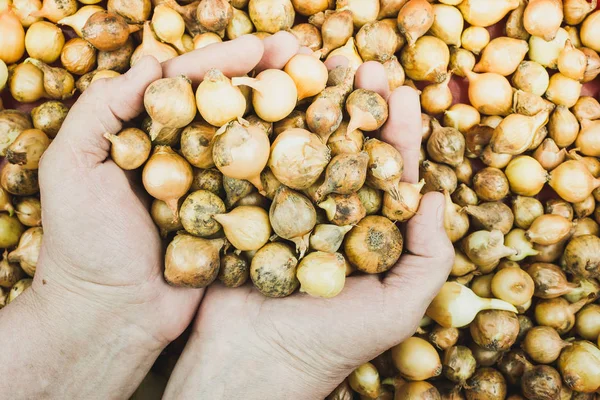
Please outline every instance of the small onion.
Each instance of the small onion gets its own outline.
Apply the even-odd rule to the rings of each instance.
[[[346,266],[347,262],[342,254],[317,251],[309,254],[300,261],[297,271],[297,277],[300,283],[300,291],[307,293],[314,297],[331,298],[337,296],[342,290],[344,286],[346,274]]]
[[[25,47],[29,57],[35,58],[41,61],[49,64],[54,62],[60,57],[62,49],[65,43],[65,38],[60,28],[58,28],[55,24],[44,21],[36,22],[29,27],[25,36]]]
[[[440,375],[442,371],[442,364],[439,356],[436,350],[429,342],[417,337],[412,337],[392,348],[392,357],[394,364],[404,378],[413,381],[422,381]]]
[[[586,341],[575,341],[573,345],[565,349],[561,354],[558,361],[558,367],[564,381],[568,387],[575,391],[587,393],[592,393],[600,388],[600,350],[591,343]]]
[[[283,243],[276,242],[267,244],[257,252],[251,260],[250,276],[255,287],[265,296],[278,298],[288,296],[294,292],[299,286],[299,282],[296,276],[296,272],[298,260],[289,246]]]

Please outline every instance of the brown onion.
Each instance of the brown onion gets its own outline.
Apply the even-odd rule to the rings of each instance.
[[[475,373],[466,383],[465,388],[466,400],[500,400],[506,398],[507,389],[505,379],[501,373],[492,368],[480,368]]]
[[[440,375],[442,371],[442,364],[439,355],[433,346],[423,339],[416,337],[412,337],[392,348],[392,356],[394,364],[404,378],[413,381],[425,380]]]
[[[401,53],[401,63],[405,70],[407,76],[411,79],[419,81],[440,82],[444,81],[446,77],[450,54],[448,47],[445,43],[436,37],[428,36],[423,36],[417,40],[414,46],[405,46]]]
[[[586,303],[586,300],[581,300],[575,303],[571,304],[566,300],[562,298],[556,298],[539,301],[535,308],[535,317],[538,324],[554,328],[560,334],[564,334],[573,328],[575,321],[575,313],[579,311]]]
[[[478,345],[486,349],[496,351],[508,351],[516,341],[519,330],[519,324],[516,316],[513,312],[498,310],[484,310],[479,313],[469,327],[472,338]]]
[[[18,247],[13,251],[8,254],[8,261],[14,263],[18,263],[26,274],[32,277],[35,275],[38,260],[41,249],[43,233],[42,227],[33,227],[24,232],[19,241]]]
[[[592,393],[600,388],[600,350],[591,343],[586,341],[575,341],[573,345],[565,349],[561,354],[558,361],[558,367],[564,381],[568,387],[575,391],[587,393]]]

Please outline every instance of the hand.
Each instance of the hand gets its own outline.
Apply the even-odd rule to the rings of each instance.
[[[289,47],[291,34],[282,33],[262,42],[253,35],[186,54],[161,65],[151,57],[144,58],[124,76],[93,83],[73,106],[58,135],[43,157],[40,170],[41,197],[43,206],[44,239],[33,287],[3,311],[0,321],[1,331],[13,333],[13,340],[32,341],[31,354],[21,345],[14,348],[7,345],[11,338],[0,335],[7,362],[0,363],[0,374],[4,379],[19,376],[0,385],[11,390],[12,394],[25,393],[33,399],[32,391],[54,398],[112,398],[129,397],[164,347],[181,334],[193,318],[204,291],[175,288],[166,284],[163,277],[163,248],[156,228],[148,212],[148,199],[141,195],[134,175],[128,175],[108,158],[109,142],[102,136],[107,132],[115,134],[123,127],[123,122],[132,120],[144,110],[143,95],[148,85],[159,78],[185,74],[197,85],[209,68],[218,68],[227,75],[239,76],[276,59],[280,46]],[[35,314],[34,321],[23,324],[23,316]],[[38,367],[32,371],[28,369],[32,364]],[[31,331],[20,331],[26,325]],[[20,322],[10,321],[21,316]],[[45,336],[38,339],[36,332]]]
[[[431,193],[424,196],[418,214],[406,226],[406,247],[410,254],[405,254],[383,280],[376,276],[352,276],[347,279],[345,288],[338,297],[331,299],[314,298],[298,293],[283,299],[266,298],[249,285],[243,288],[229,289],[217,284],[210,287],[202,303],[189,341],[171,377],[165,395],[166,399],[180,398],[309,399],[324,398],[355,368],[412,335],[429,304],[448,276],[455,254],[443,226],[444,203],[442,194]],[[376,91],[389,100],[390,116],[381,133],[382,138],[400,151],[405,161],[405,181],[418,181],[418,163],[422,129],[418,94],[413,89],[402,87],[389,94],[385,71],[379,63],[365,63],[356,75],[356,86]]]

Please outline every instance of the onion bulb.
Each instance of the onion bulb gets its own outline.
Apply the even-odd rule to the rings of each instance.
[[[0,213],[0,246],[5,249],[14,247],[18,244],[20,239],[22,235],[26,228],[23,226],[15,215],[10,215],[6,213]]]
[[[452,127],[459,130],[462,133],[466,133],[467,131],[481,122],[481,116],[477,110],[473,106],[465,104],[458,103],[451,106],[448,110],[444,111],[443,125],[447,127]]]
[[[61,54],[60,59],[63,66],[67,71],[73,74],[82,75],[91,71],[95,66],[97,58],[97,51],[90,43],[80,38],[75,38],[68,41],[63,48]]]
[[[578,25],[583,22],[586,16],[597,8],[597,0],[592,0],[591,3],[586,0],[564,0],[563,3],[564,19],[567,25]]]
[[[146,110],[152,121],[150,136],[152,140],[156,139],[158,135],[163,128],[183,128],[192,122],[196,114],[196,102],[190,80],[182,75],[174,78],[165,78],[155,81],[149,85],[144,94],[144,105]],[[168,102],[163,101],[166,98],[170,98]]]
[[[172,45],[182,54],[186,52],[183,43],[182,38],[185,31],[185,22],[181,15],[178,12],[164,4],[160,4],[155,7],[151,21],[154,32],[159,39]]]
[[[6,302],[8,304],[12,302],[13,301],[26,290],[31,287],[33,281],[34,280],[30,279],[25,278],[27,279],[22,279],[16,283],[14,285],[11,289],[8,295]]]
[[[534,362],[544,364],[550,364],[557,360],[563,348],[571,345],[571,343],[562,340],[560,336],[554,328],[546,326],[535,326],[528,331],[523,341],[522,346],[523,349]]]
[[[221,224],[228,240],[237,250],[245,251],[258,250],[264,246],[268,241],[271,235],[271,229],[269,221],[269,215],[263,208],[255,206],[239,206],[227,214],[215,214],[212,218]]]
[[[206,123],[200,122],[193,122],[182,131],[180,141],[182,154],[191,165],[198,168],[210,168],[214,167],[213,150],[214,140],[216,128]]]
[[[574,210],[572,205],[564,200],[560,199],[551,199],[546,202],[546,214],[554,214],[562,216],[570,221],[572,221],[574,217]]]
[[[393,221],[403,222],[407,221],[417,213],[422,196],[421,191],[425,184],[425,180],[421,180],[418,184],[412,184],[404,182],[398,182],[396,189],[397,199],[389,193],[385,193],[383,197],[383,202],[382,215]]]
[[[570,234],[573,227],[572,222],[564,217],[559,215],[549,214],[545,214],[536,219],[527,231],[526,235],[530,241],[543,245],[551,245],[560,242]]]
[[[40,160],[43,154],[50,144],[50,140],[43,131],[36,129],[29,129],[21,132],[12,144],[7,148],[6,155],[6,160],[12,164],[20,165],[23,169],[32,170],[38,169]]]
[[[580,33],[581,41],[584,46],[593,50],[600,53],[600,40],[597,34],[598,28],[600,25],[600,11],[595,11],[595,12],[586,17],[581,26]]]
[[[566,41],[570,38],[568,32],[562,28],[559,28],[555,38],[549,41],[547,41],[540,37],[536,36],[532,36],[529,40],[529,51],[528,55],[530,60],[538,63],[545,67],[555,69],[557,68],[558,59],[561,52],[564,49]]]
[[[455,249],[455,256],[453,266],[451,271],[450,276],[455,277],[459,277],[464,276],[468,274],[477,270],[477,266],[472,262],[468,258],[460,249]]]
[[[507,19],[506,24],[505,30],[506,36],[516,39],[527,40],[532,36],[527,32],[524,26],[523,19],[524,11],[527,6],[528,2],[527,0],[519,0],[519,6],[510,13]]]
[[[18,165],[7,163],[2,169],[0,177],[0,186],[9,193],[18,196],[30,196],[39,192],[38,170],[27,170]],[[6,248],[11,246],[0,246],[1,248]]]
[[[300,291],[308,294],[314,297],[331,298],[337,296],[342,290],[345,284],[346,272],[346,260],[342,254],[317,251],[309,254],[300,261],[297,271],[297,277],[300,283]]]
[[[576,104],[580,96],[582,87],[581,83],[564,75],[561,73],[555,73],[550,79],[550,83],[546,95],[547,99],[558,105],[563,105],[570,108]]]
[[[418,81],[441,82],[445,80],[449,63],[450,53],[447,45],[441,40],[432,36],[421,36],[413,46],[406,46],[402,49],[401,56],[401,63],[405,70],[406,75],[411,79]]]
[[[147,161],[150,155],[151,149],[151,142],[148,136],[142,130],[135,128],[127,128],[114,135],[108,133],[104,135],[112,143],[110,153],[113,160],[118,166],[125,170],[130,170],[137,169]]]
[[[257,252],[252,259],[250,270],[250,276],[255,287],[265,296],[278,298],[288,296],[294,292],[299,285],[299,282],[296,276],[298,261],[293,252],[287,244],[275,242],[267,244]]]
[[[575,315],[586,303],[588,299],[584,299],[572,304],[563,298],[559,297],[560,298],[545,299],[538,302],[534,311],[535,317],[538,325],[548,326],[553,328],[561,335],[565,334],[573,328],[575,324]]]
[[[426,315],[433,319],[439,324],[444,327],[464,327],[471,323],[479,312],[483,310],[501,310],[510,311],[516,313],[516,309],[510,304],[498,299],[488,299],[480,298],[468,288],[455,282],[446,282],[439,293],[434,299],[428,308]]]
[[[7,212],[8,212],[10,216],[14,216],[15,208],[13,207],[12,200],[12,196],[3,189],[0,186],[0,211]]]
[[[567,153],[565,149],[560,149],[556,144],[552,138],[546,138],[542,143],[536,150],[532,156],[539,162],[543,169],[547,170],[551,170],[555,168],[563,162]]]
[[[447,190],[450,194],[455,191],[458,184],[456,175],[453,169],[445,165],[435,163],[428,160],[426,160],[421,164],[420,175],[425,182],[425,186],[423,188],[425,194],[432,191],[440,191]]]
[[[154,199],[150,209],[150,214],[154,222],[159,229],[162,237],[165,238],[171,232],[175,232],[183,229],[183,227],[178,212],[174,213],[164,201]]]
[[[444,218],[444,227],[450,241],[454,243],[463,238],[469,230],[469,219],[467,214],[462,211],[461,207],[453,203],[449,194],[448,191],[444,191],[445,198],[446,202]]]
[[[59,20],[74,14],[77,10],[78,4],[76,0],[43,0],[42,7],[39,11],[37,11],[30,13],[30,17],[42,17],[47,19],[56,24]]]
[[[357,192],[364,184],[366,178],[369,159],[368,152],[363,152],[356,154],[344,154],[334,157],[329,164],[325,172],[324,182],[317,190],[315,194],[315,200],[319,201],[330,193],[345,194],[351,194]]]
[[[30,63],[36,66],[43,74],[43,84],[46,97],[57,100],[65,100],[71,98],[75,91],[75,84],[73,76],[69,72],[62,68],[56,67],[52,67],[41,61],[31,58],[27,58],[24,63]]]
[[[15,63],[21,59],[25,51],[25,33],[20,21],[12,10],[8,9],[0,12],[0,60],[9,65]]]
[[[481,170],[473,177],[473,188],[480,199],[487,201],[497,201],[501,200],[507,196],[509,191],[509,184],[505,174],[500,169],[489,167]]]
[[[461,77],[465,77],[464,70],[472,71],[476,63],[475,55],[471,51],[461,48],[452,47],[450,50],[450,55],[449,68],[452,73],[456,75]]]
[[[579,121],[600,119],[600,103],[595,98],[588,96],[581,96],[575,105],[572,109],[573,113]]]
[[[316,225],[310,237],[310,248],[317,251],[332,253],[336,253],[342,244],[345,236],[353,227],[350,225],[344,226],[340,226],[329,224],[320,224]]]
[[[597,157],[600,156],[600,140],[598,137],[600,134],[600,121],[581,120],[581,130],[576,140],[575,144],[580,151],[585,155],[593,157]]]
[[[315,183],[330,161],[330,152],[326,145],[322,142],[318,136],[304,129],[294,128],[286,131],[280,134],[273,143],[271,147],[271,154],[267,164],[277,179],[283,184],[297,190],[301,190],[306,189]]]
[[[511,11],[518,7],[520,1],[518,0],[464,0],[458,5],[458,8],[462,13],[466,21],[470,24],[476,26],[485,27],[493,25],[501,20]]]
[[[469,188],[466,184],[462,183],[458,187],[451,196],[454,202],[460,206],[465,207],[471,205],[476,205],[480,202],[477,196],[473,189]]]
[[[569,109],[569,108],[563,105],[559,105],[551,115],[548,124],[549,136],[555,141],[557,146],[562,148],[567,147],[574,143],[580,131],[580,126],[576,117]]]
[[[370,363],[365,363],[354,370],[348,378],[348,383],[352,389],[361,395],[371,399],[378,398],[382,390],[379,373],[376,367]]]
[[[584,278],[596,278],[600,277],[600,260],[597,252],[600,247],[600,239],[593,235],[584,235],[572,239],[566,247],[563,257],[564,266],[567,271],[576,276]]]
[[[465,395],[467,399],[472,400],[478,399],[497,400],[505,399],[507,395],[507,388],[505,379],[502,374],[495,369],[491,368],[480,368],[475,373],[466,383]]]
[[[526,369],[521,379],[521,388],[523,393],[527,399],[536,400],[542,400],[556,398],[560,395],[562,384],[561,376],[556,369],[546,365],[538,365]]]
[[[465,141],[464,137],[457,129],[449,127],[443,128],[436,119],[432,119],[432,125],[433,129],[430,137],[427,142],[427,151],[432,160],[438,162],[447,164],[451,166],[456,167],[462,163],[465,147]]]
[[[550,173],[549,185],[555,190],[560,197],[567,201],[574,203],[583,201],[591,194],[594,189],[600,186],[600,180],[595,179],[586,167],[581,161],[574,160],[570,160],[561,164]]]
[[[0,262],[0,287],[6,288],[10,288],[14,285],[20,280],[24,278],[25,274],[18,264],[9,262],[7,258],[7,252],[5,251],[1,261]]]
[[[334,224],[339,226],[354,225],[363,219],[366,215],[366,211],[365,207],[362,203],[360,197],[355,193],[348,195],[331,194],[323,201],[318,204],[318,207],[325,210],[328,220]]]
[[[395,28],[382,21],[366,23],[358,32],[356,36],[356,46],[360,56],[365,61],[377,61],[382,63],[391,59],[394,55],[398,46],[398,40]]]
[[[400,10],[397,19],[398,27],[400,31],[406,38],[409,46],[413,46],[415,44],[416,40],[423,36],[433,25],[435,16],[432,5],[427,0],[409,0]]]
[[[488,115],[507,115],[511,112],[513,100],[513,91],[508,80],[501,75],[492,73],[477,74],[471,71],[465,70],[463,71],[469,82],[469,98],[471,103],[480,113]]]
[[[576,391],[586,393],[592,393],[600,388],[600,350],[591,343],[586,341],[575,341],[573,345],[563,350],[558,361],[558,366],[564,381],[569,388]]]
[[[284,69],[284,70],[292,79],[295,83],[297,90],[299,101],[316,95],[325,89],[328,77],[328,73],[327,68],[323,62],[311,55],[303,54],[297,54],[289,60]]]
[[[530,0],[525,10],[523,17],[524,28],[532,35],[540,37],[547,41],[553,40],[563,20],[563,5],[561,1],[557,0]]]
[[[430,343],[434,345],[437,349],[442,350],[446,350],[451,348],[455,346],[463,333],[459,329],[455,328],[445,328],[438,325],[435,325],[429,334],[428,339]]]
[[[200,2],[197,7],[196,14],[196,19],[202,28],[209,31],[219,33],[224,31],[233,17],[233,8],[228,0],[206,0]],[[273,14],[279,10],[267,10]],[[254,5],[258,5],[259,1],[253,1]],[[286,6],[292,6],[286,1]],[[292,8],[291,12],[293,17],[294,11]],[[291,27],[287,26],[281,28],[285,29]],[[253,7],[250,4],[249,7]]]
[[[439,356],[436,350],[430,343],[423,339],[416,337],[411,337],[391,349],[392,357],[394,364],[403,378],[413,381],[422,381],[440,375],[442,371],[442,364]]]
[[[369,156],[369,160],[366,181],[371,187],[382,190],[390,194],[394,199],[399,200],[397,190],[397,186],[402,176],[403,170],[403,159],[399,152],[392,146],[377,139],[369,139],[365,144],[364,149]]]
[[[573,45],[569,39],[566,42],[565,48],[560,52],[557,64],[558,69],[560,73],[567,77],[581,82],[584,78],[588,62],[587,56]]]
[[[581,337],[587,340],[594,341],[600,334],[600,305],[594,304],[588,304],[581,310],[580,310],[576,316],[576,320],[575,329]]]
[[[142,175],[144,187],[149,194],[157,199],[165,201],[170,208],[175,212],[177,211],[177,204],[179,199],[186,194],[190,187],[193,179],[191,166],[184,158],[180,156],[167,146],[157,146],[145,166]]]
[[[578,287],[576,286],[578,285],[568,282],[565,273],[556,265],[548,263],[533,263],[525,270],[533,279],[535,286],[535,290],[534,295],[539,298],[546,299],[555,298],[569,293]]]
[[[368,216],[361,220],[346,236],[344,247],[345,253],[351,264],[361,271],[368,273],[380,273],[388,270],[396,264],[402,252],[403,244],[403,239],[398,227],[388,219],[380,216]]]
[[[276,192],[269,214],[270,220],[273,230],[279,237],[294,242],[301,259],[309,246],[309,236],[311,232],[316,224],[316,212],[310,201],[304,196],[282,185]]]
[[[373,215],[378,213],[382,209],[383,197],[382,192],[367,185],[365,185],[356,193],[366,210],[366,215]]]
[[[217,277],[220,265],[220,251],[226,244],[226,239],[218,239],[210,240],[199,238],[189,235],[179,233],[167,247],[165,258],[165,268],[164,275],[165,279],[169,284],[179,287],[200,288],[205,287],[214,281]]]
[[[131,57],[130,63],[132,67],[142,58],[145,56],[151,56],[161,63],[178,56],[178,52],[174,48],[167,44],[161,42],[157,40],[153,32],[149,20],[144,24],[141,44],[136,48]]]
[[[516,306],[524,304],[531,300],[534,294],[535,286],[533,279],[524,271],[518,267],[507,267],[497,272],[491,282],[491,290],[495,297],[508,302]]]
[[[83,38],[89,42],[100,51],[113,51],[118,49],[124,45],[129,37],[131,29],[126,20],[120,15],[106,11],[100,11],[91,15],[87,20],[81,31]]]
[[[484,310],[479,312],[469,327],[472,339],[480,346],[487,350],[500,351],[508,351],[516,341],[519,330],[519,323],[516,314],[512,312],[501,310]]]
[[[323,40],[323,47],[315,53],[321,58],[327,56],[332,51],[346,44],[353,34],[353,13],[349,10],[343,10],[341,11],[337,11],[326,14],[325,19],[321,28],[321,32]]]
[[[490,231],[495,230],[499,230],[505,235],[509,232],[513,225],[514,217],[510,208],[505,204],[501,202],[486,202],[479,205],[469,205],[463,208],[463,211],[472,217],[475,226],[478,226]]]
[[[379,0],[337,0],[336,7],[337,10],[348,10],[352,12],[353,20],[355,28],[359,29],[368,22],[372,22],[377,19],[380,9],[380,4]]]
[[[505,257],[518,255],[518,251],[504,245],[504,236],[500,230],[495,230],[490,232],[486,231],[478,231],[473,233],[465,238],[462,243],[462,247],[465,254],[476,264],[481,268],[492,268],[498,264],[500,259]]]
[[[425,381],[417,381],[413,382],[407,382],[401,385],[396,389],[394,397],[395,400],[410,400],[414,399],[429,400],[435,400],[440,399],[440,394],[435,386]]]
[[[518,89],[540,96],[544,95],[549,85],[549,75],[545,68],[540,64],[534,61],[524,61],[518,67],[512,78],[512,84]]]
[[[221,229],[221,225],[216,221],[215,215],[225,213],[226,210],[223,201],[215,194],[206,190],[199,190],[189,194],[181,206],[179,212],[179,218],[185,230],[192,235],[202,237],[210,237],[218,233]]]
[[[500,37],[490,41],[483,51],[480,60],[473,69],[474,72],[485,72],[496,73],[505,76],[511,75],[515,72],[527,53],[529,47],[526,41],[522,40],[505,37]]]
[[[79,37],[83,37],[82,29],[89,18],[94,14],[100,11],[105,11],[102,7],[95,5],[89,5],[81,8],[74,14],[61,19],[56,23],[60,25],[65,25],[71,27]]]
[[[248,6],[249,15],[253,23],[257,30],[273,34],[281,30],[285,30],[291,28],[294,22],[295,16],[295,10],[290,0],[250,0]]]
[[[58,28],[55,24],[44,21],[33,23],[29,28],[25,36],[25,49],[30,57],[38,59],[43,62],[49,64],[55,62],[60,56],[63,47],[65,43],[65,38],[60,28]]]
[[[203,119],[213,126],[220,127],[233,120],[243,117],[246,109],[246,99],[238,87],[232,85],[230,80],[223,73],[217,69],[210,69],[205,75],[204,79],[196,91],[196,103],[199,111]]]
[[[5,62],[0,59],[0,92],[5,88],[8,81],[9,72]]]
[[[347,131],[348,123],[346,122],[342,122],[339,128],[328,137],[327,144],[331,151],[331,155],[335,157],[335,156],[343,154],[358,154],[363,147],[364,141],[364,135],[360,130],[356,130],[349,132]]]
[[[533,245],[526,235],[526,231],[516,228],[507,234],[505,238],[505,245],[517,251],[517,253],[513,255],[508,256],[507,259],[511,261],[521,261],[527,257],[537,255],[538,251],[533,247]]]
[[[527,150],[531,145],[535,137],[538,130],[548,122],[549,111],[547,110],[539,113],[534,116],[529,117],[519,114],[512,114],[506,117],[494,131],[491,141],[492,150],[495,152],[516,155],[521,154]]]
[[[358,89],[351,93],[346,102],[346,109],[350,117],[350,121],[347,130],[352,131],[358,129],[365,131],[375,131],[382,127],[387,120],[388,116],[388,107],[387,103],[380,95],[375,92],[363,89]]]
[[[513,193],[524,196],[535,196],[541,191],[548,179],[548,174],[546,171],[536,159],[529,156],[519,156],[510,161],[505,171],[506,176],[510,185],[510,188]]]
[[[583,82],[585,83],[593,81],[600,73],[600,55],[592,49],[586,48],[581,48],[581,51],[586,55],[587,61],[586,72],[585,70]]]
[[[600,225],[596,221],[591,218],[584,217],[578,219],[574,221],[574,229],[572,235],[573,239],[575,237],[587,235],[596,235],[596,236],[600,235]]]
[[[234,253],[230,253],[221,257],[218,278],[226,287],[232,288],[241,287],[248,279],[250,266],[244,255],[238,255]]]
[[[488,45],[490,41],[490,37],[489,32],[485,28],[477,26],[472,26],[465,29],[462,33],[461,40],[463,48],[473,53],[474,54],[479,55],[484,48]]]
[[[268,69],[257,75],[256,78],[242,77],[237,77],[232,79],[232,85],[237,86],[243,85],[253,88],[253,95],[252,100],[255,111],[260,118],[268,122],[277,122],[288,116],[292,112],[296,105],[298,94],[294,81],[288,74],[282,71],[273,69]]]
[[[42,5],[42,1],[38,0],[13,0],[11,9],[19,19],[21,23],[24,28],[28,28],[34,23],[42,20],[41,16],[32,16],[31,14],[37,12],[41,9]],[[0,4],[0,10],[3,10],[3,8]]]
[[[13,69],[9,77],[9,89],[13,98],[19,102],[24,103],[34,102],[44,97],[47,97],[44,86],[44,73],[37,67],[30,63],[21,63]]]
[[[464,20],[462,15],[458,9],[450,5],[440,4],[435,4],[433,7],[434,20],[429,32],[434,36],[439,38],[449,45],[460,47],[461,43],[461,36],[464,25]]]
[[[12,263],[19,263],[24,272],[28,275],[32,277],[35,275],[37,263],[41,248],[43,233],[42,227],[33,227],[24,232],[19,241],[19,244],[17,248],[8,254],[8,261]]]
[[[194,45],[194,49],[198,49],[203,48],[209,45],[217,43],[221,43],[222,41],[221,37],[215,33],[211,32],[204,32],[206,33],[201,33],[194,36],[193,41]]]
[[[450,81],[452,74],[448,73],[445,80],[443,82],[426,86],[421,93],[421,106],[425,112],[431,115],[436,115],[441,113],[448,109],[452,105],[453,99],[452,93],[448,85]]]

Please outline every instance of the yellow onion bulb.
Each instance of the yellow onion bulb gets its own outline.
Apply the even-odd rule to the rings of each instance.
[[[221,224],[228,240],[237,250],[244,251],[259,250],[267,243],[271,235],[271,228],[268,214],[263,208],[255,206],[239,206],[227,214],[217,214],[212,217]]]
[[[447,71],[450,59],[450,53],[447,45],[441,40],[432,36],[423,36],[417,40],[414,46],[406,46],[402,49],[401,56],[401,62],[406,74],[410,79],[418,81],[441,82],[446,78]]]
[[[44,86],[44,75],[42,71],[31,63],[23,63],[16,66],[12,71],[9,81],[9,89],[13,98],[18,101],[24,103],[34,102],[42,98],[47,96]]]
[[[506,168],[505,173],[510,185],[511,191],[516,194],[524,196],[535,196],[541,191],[548,179],[548,175],[547,173],[537,160],[529,156],[520,156],[513,159]]]
[[[14,12],[9,9],[0,12],[0,60],[9,65],[15,63],[21,59],[25,52],[25,33],[23,27]]]
[[[586,18],[581,26],[580,33],[581,41],[584,46],[588,48],[592,49],[597,52],[600,52],[600,39],[597,33],[600,26],[600,11],[595,11]]]
[[[291,58],[285,66],[284,70],[292,79],[295,83],[297,89],[299,101],[316,95],[322,91],[326,87],[328,76],[327,68],[324,63],[312,55],[302,54],[298,54]]]
[[[573,390],[585,393],[592,393],[596,391],[600,388],[600,350],[592,343],[585,341],[576,341],[562,352],[558,360],[558,367],[567,386]]]
[[[423,339],[416,337],[412,337],[392,348],[391,353],[394,364],[403,378],[413,381],[420,381],[432,378],[441,374],[442,370],[442,364],[437,351],[430,343]]]
[[[550,173],[549,185],[555,190],[560,197],[567,201],[574,203],[580,202],[586,199],[592,192],[596,188],[600,186],[600,180],[595,179],[583,162],[575,160],[569,160],[560,165]]]
[[[210,69],[205,75],[204,79],[196,91],[196,101],[199,112],[205,121],[214,126],[220,127],[235,119],[243,117],[246,110],[246,100],[240,89],[232,85],[230,80],[223,73],[217,69]]]
[[[347,262],[342,254],[317,251],[309,254],[300,261],[297,271],[297,277],[300,283],[300,291],[308,294],[314,297],[331,298],[337,296],[343,289],[345,283]]]

